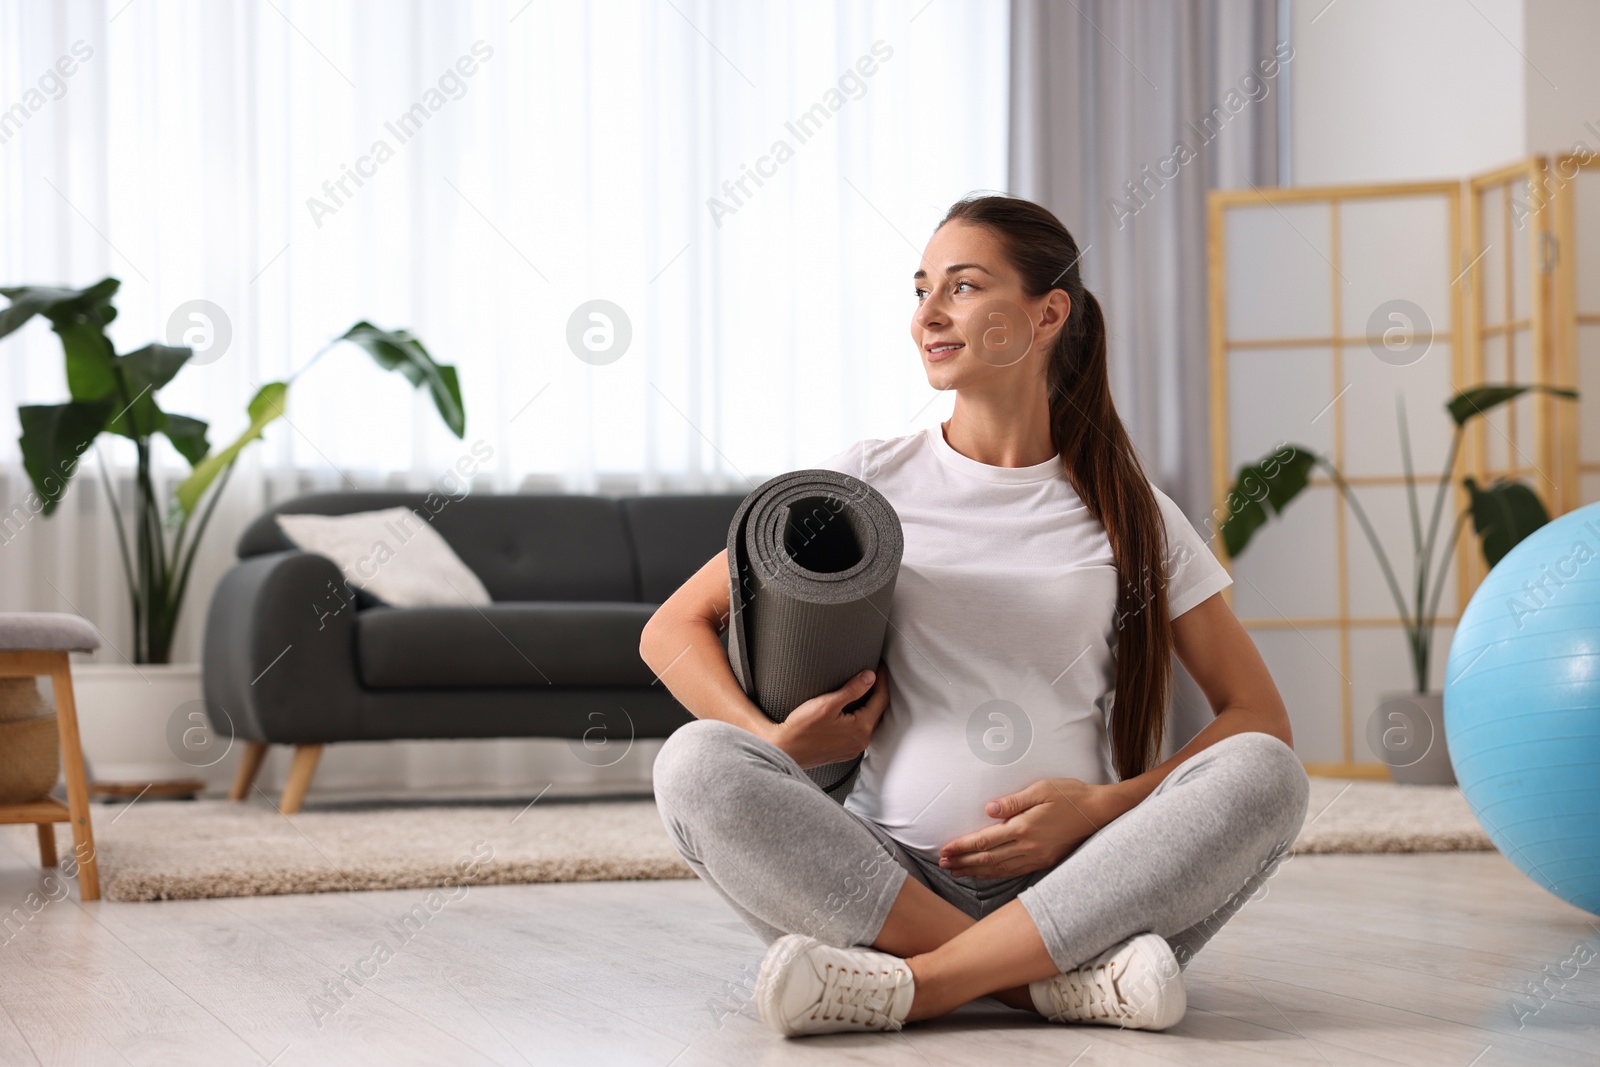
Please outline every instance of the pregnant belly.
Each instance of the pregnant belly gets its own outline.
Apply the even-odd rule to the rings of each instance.
[[[1041,778],[1070,777],[1094,783],[1106,781],[1102,755],[1103,731],[1094,715],[1041,726],[1004,700],[982,703],[964,722],[947,718],[902,729],[886,719],[867,751],[860,779],[845,806],[884,827],[900,843],[929,857],[950,841],[998,822],[984,813],[987,802],[1019,791]]]

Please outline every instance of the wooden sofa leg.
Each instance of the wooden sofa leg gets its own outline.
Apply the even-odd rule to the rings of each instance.
[[[58,865],[54,825],[50,823],[38,823],[37,827],[39,847],[42,868],[48,869]]]
[[[230,801],[242,801],[247,797],[251,787],[258,774],[269,746],[266,742],[248,741],[242,755],[229,796]]]
[[[300,809],[316,769],[323,746],[319,744],[297,745],[280,804],[280,812],[287,815],[297,813]]]

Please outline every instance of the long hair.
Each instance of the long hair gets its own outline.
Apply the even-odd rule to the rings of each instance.
[[[1168,613],[1165,527],[1158,503],[1112,400],[1107,368],[1107,342],[1104,318],[1096,297],[1082,286],[1077,242],[1049,210],[1021,198],[983,194],[954,203],[939,226],[957,219],[985,228],[998,239],[1030,298],[1061,288],[1071,300],[1069,315],[1050,352],[1047,372],[1051,434],[1073,488],[1106,531],[1119,576],[1115,647],[1115,687],[1109,727],[1113,764],[1122,780],[1153,767],[1161,749],[1171,680],[1172,628]]]

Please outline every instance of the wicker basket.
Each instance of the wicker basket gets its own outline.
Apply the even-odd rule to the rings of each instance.
[[[56,717],[49,703],[40,693],[33,678],[0,678],[0,803],[24,803],[41,799],[55,786],[59,772],[59,737]]]

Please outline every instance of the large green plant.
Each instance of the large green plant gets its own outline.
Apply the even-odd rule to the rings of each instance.
[[[1521,481],[1503,478],[1483,487],[1470,477],[1462,479],[1470,501],[1456,517],[1439,555],[1437,538],[1465,428],[1470,420],[1533,390],[1575,400],[1576,392],[1547,386],[1506,384],[1476,386],[1454,395],[1445,406],[1454,423],[1452,438],[1432,503],[1432,515],[1424,534],[1403,404],[1399,408],[1401,458],[1408,497],[1416,585],[1409,592],[1403,591],[1377,534],[1346,479],[1330,460],[1304,445],[1285,444],[1258,462],[1240,468],[1226,504],[1230,512],[1220,528],[1229,558],[1237,558],[1272,515],[1278,514],[1307,487],[1313,469],[1322,469],[1345,499],[1374,552],[1404,626],[1418,693],[1427,693],[1431,642],[1448,559],[1469,516],[1472,520],[1487,564],[1492,567],[1517,543],[1550,520],[1535,491]]]
[[[0,338],[12,333],[36,315],[46,318],[62,341],[70,400],[64,404],[19,406],[23,463],[45,516],[55,511],[84,454],[103,432],[132,440],[138,453],[133,505],[126,520],[102,459],[99,465],[111,507],[132,606],[135,662],[167,663],[197,549],[230,473],[244,448],[284,413],[291,380],[264,384],[248,403],[249,426],[234,441],[212,452],[206,421],[161,410],[157,396],[192,356],[192,349],[154,344],[118,356],[104,331],[117,314],[112,302],[121,282],[109,277],[83,290],[32,286],[0,289],[11,305],[0,311]],[[441,417],[458,438],[464,434],[465,416],[455,367],[436,363],[420,342],[406,330],[384,331],[362,320],[312,357],[346,340],[362,346],[382,368],[398,372],[430,394]],[[164,435],[192,468],[164,507],[152,474],[154,438]]]

